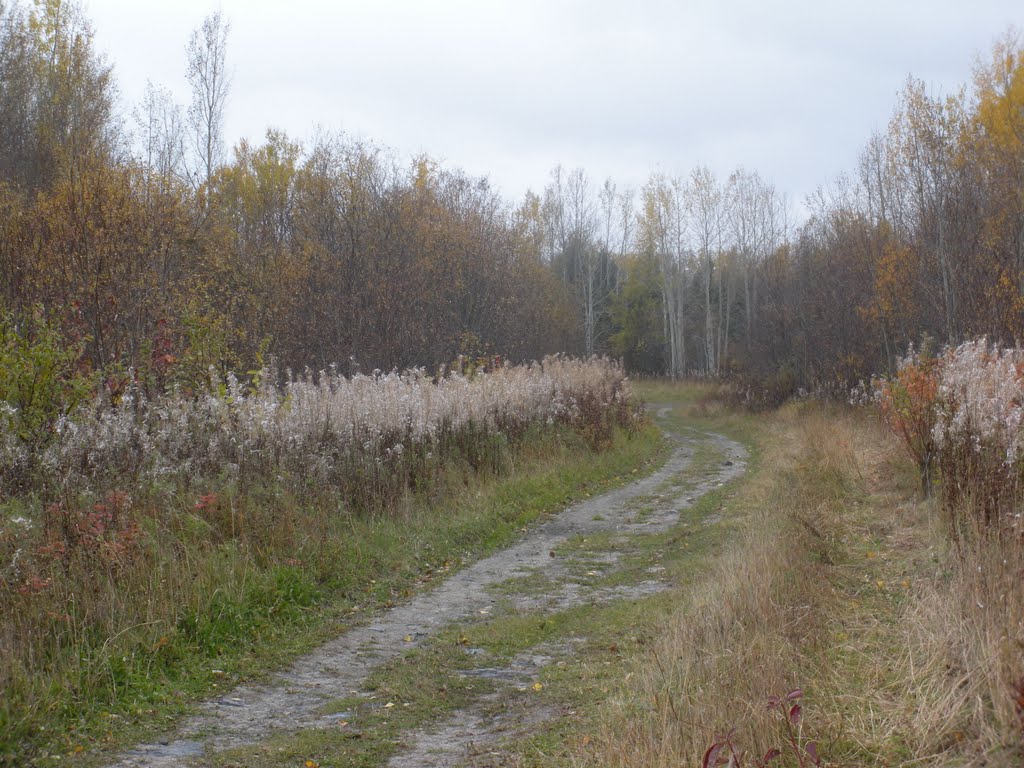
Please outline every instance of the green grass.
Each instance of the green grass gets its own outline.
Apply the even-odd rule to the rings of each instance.
[[[527,445],[513,458],[511,474],[501,477],[456,477],[441,500],[409,498],[390,514],[324,516],[321,510],[297,510],[295,518],[316,517],[320,522],[319,535],[304,543],[293,564],[263,561],[230,542],[196,551],[184,563],[195,570],[196,583],[217,585],[214,595],[197,595],[194,605],[182,607],[175,626],[135,627],[118,637],[85,644],[91,653],[77,662],[63,659],[64,670],[46,693],[37,688],[47,681],[21,681],[49,706],[25,712],[10,696],[0,706],[0,765],[58,765],[72,754],[80,764],[102,762],[102,754],[151,737],[168,729],[195,701],[223,692],[240,681],[258,677],[407,596],[465,564],[514,540],[529,523],[578,499],[633,479],[635,469],[650,470],[663,461],[667,449],[657,430],[649,426],[631,438],[620,432],[607,450],[594,454],[579,437],[563,431]],[[115,682],[104,697],[89,696],[98,675]]]

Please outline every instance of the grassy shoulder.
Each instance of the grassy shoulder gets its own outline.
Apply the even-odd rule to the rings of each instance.
[[[0,765],[57,765],[72,755],[79,763],[100,762],[103,754],[165,730],[196,701],[229,689],[241,680],[256,677],[403,598],[467,562],[513,541],[528,523],[585,495],[622,483],[663,460],[667,449],[657,429],[648,427],[635,436],[618,433],[609,448],[595,454],[579,436],[560,430],[532,439],[508,459],[507,474],[486,477],[453,470],[443,491],[431,499],[410,496],[386,514],[356,516],[307,507],[265,489],[259,492],[272,511],[288,510],[280,525],[306,531],[292,560],[265,560],[257,549],[244,549],[198,530],[154,569],[150,578],[159,583],[138,586],[160,595],[160,580],[174,587],[163,592],[175,621],[157,620],[93,642],[56,622],[57,631],[69,633],[64,647],[85,653],[54,659],[50,679],[13,680],[0,707]]]
[[[729,736],[745,766],[777,747],[783,750],[782,765],[812,765],[815,753],[828,765],[1016,766],[1023,756],[1017,713],[1005,704],[1015,682],[996,661],[1005,655],[1005,643],[1022,641],[1004,628],[1022,598],[1019,583],[982,579],[994,554],[973,556],[964,569],[950,550],[935,502],[917,499],[919,482],[913,465],[873,414],[810,402],[793,404],[756,418],[719,412],[691,391],[682,391],[686,416],[696,425],[742,420],[738,430],[759,445],[760,461],[722,502],[724,517],[735,525],[727,543],[674,596],[666,618],[654,622],[650,641],[622,667],[600,702],[584,702],[580,728],[560,722],[561,763],[529,759],[522,763],[635,767],[697,765],[707,747]],[[795,689],[802,690],[800,720],[795,731],[769,700]],[[525,756],[546,751],[536,737],[517,747]],[[1016,555],[1002,552],[1002,574]],[[671,385],[660,384],[661,399],[669,399]]]

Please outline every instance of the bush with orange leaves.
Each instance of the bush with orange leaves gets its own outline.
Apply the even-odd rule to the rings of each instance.
[[[941,475],[941,508],[948,517],[954,541],[959,542],[971,526],[994,533],[1019,532],[1024,482],[1024,348],[1000,348],[982,337],[945,350],[941,357],[912,351],[901,361],[896,376],[873,381],[874,395],[886,424],[900,439],[920,469],[922,495],[930,495],[933,477]]]
[[[917,466],[920,474],[920,490],[923,497],[931,496],[937,448],[934,433],[939,411],[938,406],[939,384],[942,366],[942,358],[934,356],[925,345],[916,353],[912,347],[906,356],[900,360],[896,374],[888,378],[875,380],[873,384],[882,416],[889,429],[898,436]]]

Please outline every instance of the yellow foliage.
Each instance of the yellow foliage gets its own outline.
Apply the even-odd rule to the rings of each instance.
[[[994,45],[990,60],[986,65],[979,64],[975,70],[975,85],[977,100],[976,120],[982,129],[984,138],[1000,151],[1018,156],[1024,148],[1024,46],[1018,33],[1011,31]]]

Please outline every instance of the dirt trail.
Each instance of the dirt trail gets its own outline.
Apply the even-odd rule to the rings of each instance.
[[[678,519],[679,510],[693,504],[700,496],[744,471],[746,452],[742,446],[720,435],[695,433],[669,435],[676,445],[668,461],[656,472],[623,487],[572,506],[529,530],[519,542],[458,572],[439,585],[377,617],[372,623],[351,630],[306,655],[265,683],[240,686],[222,698],[202,704],[199,712],[185,721],[175,733],[159,743],[139,745],[110,764],[111,768],[158,768],[202,765],[204,753],[261,742],[273,734],[334,725],[338,717],[321,715],[325,703],[352,695],[375,668],[421,644],[431,635],[454,622],[474,618],[498,600],[489,588],[514,577],[541,573],[556,578],[564,567],[550,553],[569,537],[609,531],[624,535],[665,529]],[[474,712],[459,712],[450,723],[412,736],[413,748],[391,761],[394,766],[452,765],[454,749],[493,741],[494,730]],[[707,441],[725,458],[696,482],[681,488],[672,481],[691,464],[696,444]],[[559,580],[563,588],[547,606],[522,605],[529,609],[555,609],[587,600],[620,599],[624,594],[585,595],[570,580]],[[640,497],[655,497],[658,503],[641,518],[630,503]],[[518,720],[526,724],[539,715],[525,711]],[[654,591],[660,587],[654,579],[637,587]],[[659,422],[669,410],[667,406],[658,409]],[[525,669],[538,661],[527,659]]]

